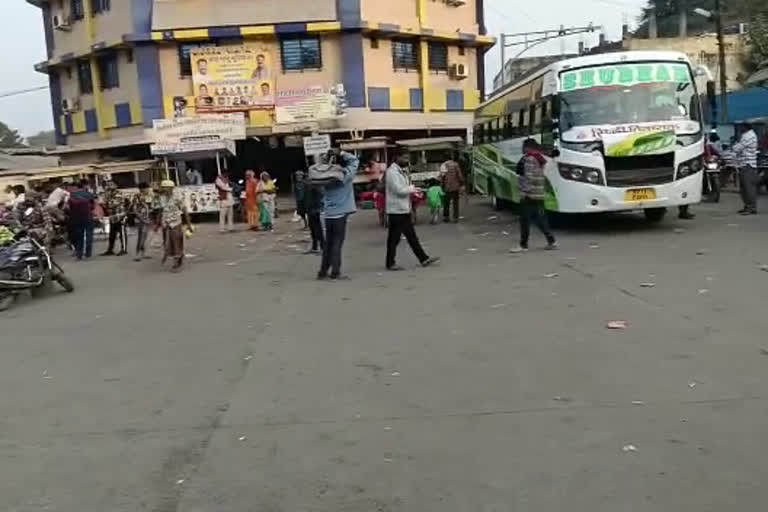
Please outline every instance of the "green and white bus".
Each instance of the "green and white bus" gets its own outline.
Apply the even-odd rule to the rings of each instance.
[[[574,58],[555,63],[501,90],[477,109],[473,129],[473,182],[476,190],[491,197],[494,203],[519,201],[516,166],[522,155],[522,142],[531,136],[540,142],[549,158],[545,173],[547,180],[547,209],[552,212],[579,213],[643,210],[650,221],[661,221],[668,207],[699,203],[702,197],[703,158],[705,142],[701,104],[695,81],[696,74],[686,56],[681,53],[654,51],[614,53]]]

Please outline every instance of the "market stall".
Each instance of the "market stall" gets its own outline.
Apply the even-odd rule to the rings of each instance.
[[[235,140],[245,139],[245,119],[242,113],[208,114],[199,116],[157,120],[153,121],[154,144],[150,147],[152,154],[162,159],[162,169],[166,179],[172,179],[178,186],[177,193],[182,198],[191,214],[219,212],[218,193],[214,183],[217,176],[228,169],[228,159],[236,156]],[[194,166],[206,161],[215,163],[215,173],[202,173]],[[194,169],[200,175],[197,181],[190,182],[186,176],[187,169]]]

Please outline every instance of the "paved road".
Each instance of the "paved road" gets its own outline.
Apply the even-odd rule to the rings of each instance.
[[[620,216],[579,222],[560,232],[562,251],[508,256],[517,232],[512,214],[474,204],[462,225],[420,226],[419,231],[430,252],[444,257],[440,267],[422,271],[404,247],[399,261],[412,269],[395,275],[381,273],[383,236],[371,211],[354,216],[345,258],[351,282],[330,284],[313,281],[318,259],[297,253],[302,235],[283,225],[276,235],[200,233],[188,249],[197,256],[180,276],[162,272],[155,262],[139,264],[113,258],[66,265],[79,287],[75,295],[23,301],[2,317],[0,376],[0,511],[165,512],[550,511],[605,512],[762,510],[767,497],[768,466],[763,445],[768,426],[765,291],[768,287],[766,217],[736,217],[736,197],[727,196],[723,205],[697,207],[698,220],[684,224],[673,218],[652,229],[637,217]],[[627,320],[628,329],[614,332],[605,327],[608,320]]]

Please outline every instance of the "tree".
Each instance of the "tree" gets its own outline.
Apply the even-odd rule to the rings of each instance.
[[[38,147],[42,148],[56,146],[56,140],[55,131],[51,130],[49,131],[42,131],[35,135],[31,136],[27,138],[27,144],[32,147]]]
[[[23,139],[20,135],[17,130],[14,130],[2,122],[0,122],[0,148],[7,148],[24,147]]]
[[[647,38],[650,15],[655,6],[659,37],[677,37],[679,33],[679,17],[680,9],[683,5],[688,14],[688,31],[691,36],[714,31],[713,21],[692,12],[697,8],[714,11],[715,7],[715,0],[648,0],[648,4],[643,10],[640,20],[640,25],[634,35]],[[721,0],[723,11],[724,24],[731,25],[749,21],[761,12],[768,12],[768,7],[765,3],[754,0]]]

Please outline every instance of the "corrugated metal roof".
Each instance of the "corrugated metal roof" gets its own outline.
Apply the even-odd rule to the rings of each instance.
[[[727,98],[729,119],[729,124],[751,121],[758,119],[768,118],[768,89],[760,87],[755,87],[748,89],[729,93]],[[721,103],[719,95],[717,99],[718,110],[720,113]]]
[[[11,154],[8,152],[0,151],[0,171],[11,170],[24,170],[37,168],[58,166],[58,157],[43,156],[39,155],[17,154]]]

